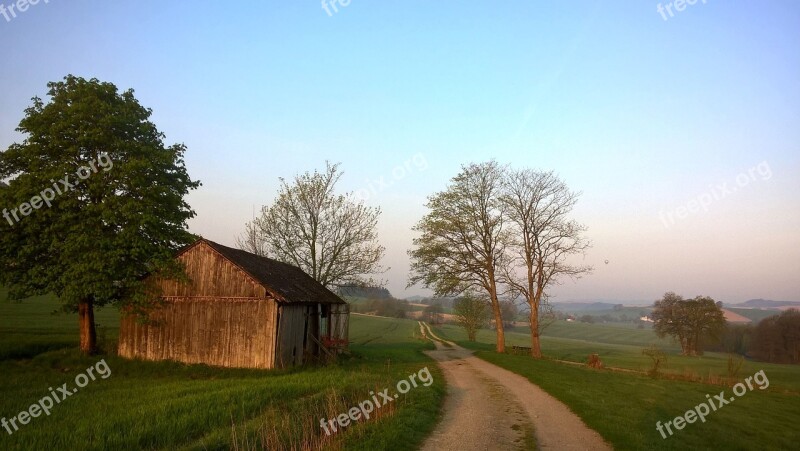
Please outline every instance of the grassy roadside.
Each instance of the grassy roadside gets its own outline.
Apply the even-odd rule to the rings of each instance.
[[[527,378],[567,405],[591,427],[596,430],[617,449],[795,449],[800,437],[797,425],[800,420],[800,396],[795,392],[786,394],[786,386],[780,379],[773,381],[771,370],[765,369],[771,385],[763,391],[756,387],[731,403],[708,415],[705,423],[697,422],[687,425],[681,430],[673,430],[674,434],[664,439],[656,429],[656,422],[670,421],[707,400],[706,395],[714,396],[724,389],[726,398],[733,396],[730,388],[700,383],[655,379],[640,375],[597,370],[555,362],[551,360],[534,360],[529,357],[496,353],[492,344],[484,342],[470,343],[464,340],[454,331],[447,328],[434,328],[438,334],[449,339],[455,339],[460,345],[476,350],[477,356]],[[754,373],[749,370],[741,373],[741,380]],[[796,369],[786,370],[795,375]]]
[[[417,337],[415,321],[358,317],[351,318],[352,356],[334,365],[279,371],[236,370],[174,363],[129,361],[110,354],[87,358],[77,352],[77,319],[73,316],[50,316],[57,304],[47,297],[20,304],[0,302],[0,375],[0,417],[12,418],[49,393],[48,387],[74,386],[75,376],[102,358],[111,370],[109,379],[98,379],[54,407],[50,416],[35,418],[12,435],[0,428],[0,449],[288,449],[309,446],[322,449],[416,449],[436,423],[445,392],[444,379],[434,362],[420,352],[433,346]],[[320,418],[332,418],[371,398],[370,391],[394,393],[397,382],[417,373],[426,366],[434,380],[430,387],[418,386],[379,410],[367,421],[363,421],[327,438],[320,428]],[[99,312],[100,324],[106,323],[106,338],[113,348],[118,326],[113,309]]]
[[[689,357],[679,355],[679,348],[670,343],[659,340],[652,330],[638,330],[611,326],[574,323],[565,323],[564,329],[552,328],[546,329],[548,335],[542,337],[542,350],[546,357],[580,363],[585,363],[589,354],[598,353],[605,366],[628,369],[644,373],[651,367],[651,360],[641,353],[642,349],[654,343],[663,348],[669,355],[667,363],[663,366],[662,372],[683,377],[690,380],[704,380],[728,377],[727,361],[728,355],[719,353],[707,353],[701,357]],[[747,377],[762,369],[766,371],[772,384],[789,392],[800,393],[800,366],[773,364],[754,361],[744,361],[737,377]],[[506,346],[530,346],[530,337],[527,329],[514,329],[506,332]],[[466,335],[461,328],[454,325],[445,325],[434,328],[442,338],[459,342],[466,341]],[[476,340],[481,343],[494,343],[495,339],[494,331],[480,330]],[[581,336],[586,337],[582,339],[574,338]]]

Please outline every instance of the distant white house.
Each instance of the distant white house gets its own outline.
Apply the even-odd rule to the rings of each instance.
[[[655,321],[648,316],[643,316],[639,318],[640,321],[653,323]]]

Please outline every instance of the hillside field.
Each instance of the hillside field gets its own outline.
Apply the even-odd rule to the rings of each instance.
[[[669,421],[707,400],[706,395],[714,396],[723,391],[731,397],[731,386],[648,377],[642,374],[595,369],[558,362],[554,358],[584,363],[589,353],[597,351],[605,364],[639,371],[647,368],[647,357],[641,355],[641,347],[654,341],[643,336],[640,329],[623,329],[613,330],[613,326],[566,323],[564,327],[551,328],[548,333],[584,337],[588,340],[545,336],[542,344],[546,359],[537,360],[521,355],[497,354],[494,350],[494,331],[481,330],[475,343],[467,342],[464,331],[454,326],[442,326],[433,328],[440,337],[477,351],[477,356],[524,376],[567,405],[617,449],[794,449],[800,438],[800,431],[796,426],[800,418],[800,366],[745,362],[736,379],[741,381],[763,369],[770,385],[763,390],[756,387],[734,402],[708,415],[705,422],[688,425],[664,439],[656,429],[656,423]],[[675,374],[698,374],[706,377],[724,375],[727,361],[725,356],[712,354],[699,358],[680,357],[673,348],[667,372]],[[529,346],[529,335],[518,332],[506,333],[506,345]],[[565,327],[576,326],[582,333]]]
[[[651,345],[656,345],[667,352],[669,358],[662,372],[694,379],[711,379],[727,377],[728,354],[707,352],[702,357],[688,357],[680,355],[680,348],[670,340],[658,338],[652,330],[632,328],[616,324],[587,324],[576,322],[557,321],[545,329],[542,338],[542,351],[545,356],[554,359],[580,363],[585,363],[591,353],[598,353],[605,366],[645,372],[650,368],[651,362],[647,356],[642,355],[642,350]],[[778,384],[789,390],[800,393],[800,366],[773,364],[749,360],[745,360],[738,374],[744,377],[763,369],[770,375],[770,381]],[[506,343],[509,348],[514,345],[530,347],[530,336],[527,328],[515,328],[506,332]],[[444,338],[459,342],[467,339],[462,329],[454,325],[444,325],[436,328]],[[477,341],[481,343],[495,343],[495,334],[493,330],[483,329],[478,332]]]

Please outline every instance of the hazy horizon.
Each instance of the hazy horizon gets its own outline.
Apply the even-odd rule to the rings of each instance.
[[[246,222],[278,192],[278,178],[325,167],[325,160],[342,163],[341,192],[359,192],[369,205],[382,207],[378,238],[386,248],[387,287],[396,297],[430,294],[420,286],[405,290],[413,226],[425,213],[425,197],[443,189],[463,164],[495,159],[501,164],[555,171],[572,189],[583,193],[572,217],[588,227],[587,237],[594,243],[583,263],[595,266],[594,274],[554,288],[554,303],[574,299],[655,300],[668,291],[734,303],[756,298],[800,302],[800,33],[800,2],[699,2],[665,21],[651,2],[624,5],[592,1],[567,4],[406,2],[372,3],[355,1],[330,16],[317,2],[265,3],[220,6],[219,2],[99,2],[42,2],[8,22],[0,16],[0,34],[4,39],[0,97],[0,149],[23,139],[14,131],[34,95],[46,98],[46,84],[70,74],[114,83],[121,90],[132,88],[169,144],[185,142],[188,173],[204,185],[187,197],[198,216],[190,222],[190,231],[231,246]]]

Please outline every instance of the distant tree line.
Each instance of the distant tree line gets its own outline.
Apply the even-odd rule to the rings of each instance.
[[[444,309],[440,303],[436,303],[427,306],[423,311],[422,316],[423,321],[433,325],[438,324],[444,323]]]
[[[699,296],[693,299],[684,299],[679,295],[668,291],[661,300],[655,302],[652,316],[656,333],[662,337],[670,336],[679,343],[684,355],[702,355],[704,349],[741,355],[767,362],[789,364],[800,364],[800,310],[791,309],[764,319],[756,325],[735,325],[726,323],[720,304],[709,297]]]
[[[791,309],[763,320],[754,328],[752,354],[760,360],[777,363],[789,363],[796,364],[800,363],[800,310]]]
[[[357,285],[343,285],[338,287],[337,294],[342,297],[347,297],[351,298],[355,297],[373,299],[393,299],[392,295],[388,289],[383,287],[377,287]]]
[[[450,308],[454,307],[457,298],[449,297],[427,297],[419,299],[413,301],[413,303],[419,304],[430,305],[439,305],[445,308]]]
[[[351,311],[357,313],[366,313],[380,316],[396,318],[406,318],[410,310],[410,306],[408,302],[404,300],[400,300],[392,298],[386,299],[369,299],[364,302],[354,303],[350,304]]]
[[[715,351],[734,353],[770,363],[795,364],[800,364],[800,310],[791,309],[762,320],[756,325],[730,325],[719,340],[711,349]]]

